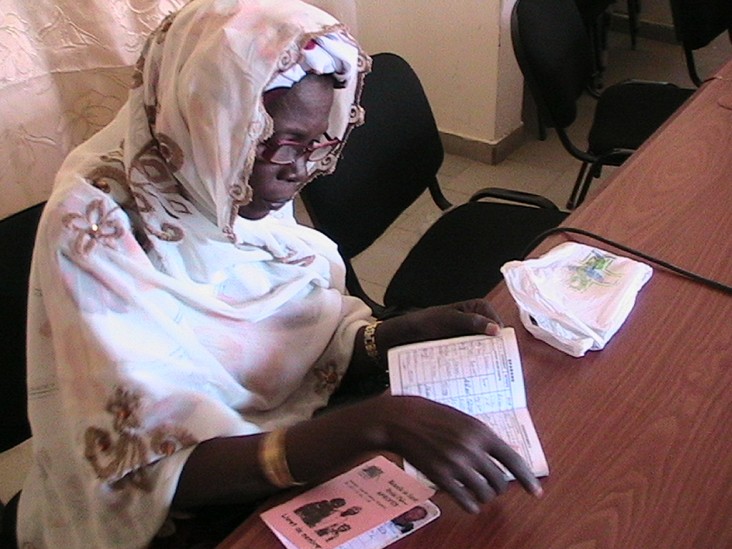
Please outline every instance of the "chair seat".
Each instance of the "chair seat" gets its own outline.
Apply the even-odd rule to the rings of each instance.
[[[495,202],[468,202],[447,212],[432,225],[409,253],[392,279],[385,293],[384,302],[387,308],[405,309],[445,304],[466,299],[485,296],[502,278],[499,269],[507,261],[519,258],[536,235],[561,223],[567,214],[555,209],[545,209]]]
[[[693,89],[680,88],[672,84],[648,82],[624,82],[609,87],[602,93],[597,102],[593,124],[588,137],[589,152],[597,156],[613,149],[624,149],[635,150],[653,134],[679,107],[685,101],[692,95]]]

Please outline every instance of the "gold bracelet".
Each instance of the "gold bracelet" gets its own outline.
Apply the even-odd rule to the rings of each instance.
[[[364,345],[367,355],[375,362],[379,362],[380,358],[375,338],[376,329],[380,325],[382,321],[376,321],[366,326],[364,330]]]
[[[281,428],[268,433],[263,436],[260,444],[258,457],[262,471],[267,480],[273,485],[282,489],[306,484],[303,482],[297,482],[292,476],[290,472],[286,457],[285,437],[287,429]]]

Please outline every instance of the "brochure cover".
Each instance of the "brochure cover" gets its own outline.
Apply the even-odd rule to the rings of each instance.
[[[299,495],[287,502],[262,513],[261,517],[286,547],[301,549],[377,549],[389,544],[439,516],[439,509],[427,500],[435,491],[383,456],[378,456],[338,476]]]

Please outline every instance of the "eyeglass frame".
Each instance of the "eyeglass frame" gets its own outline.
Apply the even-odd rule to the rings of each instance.
[[[287,140],[283,140],[272,143],[266,141],[259,144],[264,149],[257,154],[257,158],[268,163],[281,166],[289,166],[293,165],[299,160],[304,157],[306,162],[310,160],[310,158],[314,152],[320,149],[328,147],[336,148],[342,141],[337,138],[330,138],[327,134],[323,134],[327,141],[313,143],[306,145],[295,141]],[[273,156],[284,146],[288,146],[301,149],[300,153],[296,155],[294,159],[289,161],[281,161],[273,160]]]

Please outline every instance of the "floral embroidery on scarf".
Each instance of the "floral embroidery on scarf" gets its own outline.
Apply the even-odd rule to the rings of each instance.
[[[282,262],[290,265],[307,266],[311,265],[315,261],[316,256],[312,254],[301,258],[289,259],[284,260]]]
[[[159,45],[163,43],[168,32],[178,12],[172,12],[163,18],[158,27],[154,32],[154,35],[156,35],[156,41]]]
[[[288,48],[280,56],[277,62],[276,70],[279,72],[284,72],[296,63],[297,63],[300,57],[300,45],[295,43],[291,43]],[[309,38],[305,40],[309,42]]]
[[[169,241],[173,242],[182,240],[184,236],[183,230],[179,227],[175,225],[168,223],[163,223],[161,226],[161,230],[154,233],[156,236],[162,240]]]
[[[165,214],[174,219],[179,219],[181,215],[190,215],[193,211],[185,198],[186,192],[172,174],[183,165],[183,151],[171,138],[163,134],[158,134],[156,139],[149,141],[132,160],[128,173],[128,179],[131,191],[140,212],[145,213],[155,211],[159,205]],[[147,226],[147,230],[162,240],[171,241],[180,241],[185,234],[181,228],[171,223],[162,223],[159,229]]]
[[[183,165],[184,159],[184,155],[182,150],[178,144],[170,137],[162,133],[157,133],[156,136],[157,144],[160,154],[165,161],[172,172],[176,172],[180,170]]]
[[[146,118],[150,127],[153,128],[155,127],[157,116],[157,105],[149,105],[145,104],[144,109],[146,114]]]
[[[277,256],[273,254],[275,261],[285,264],[301,266],[305,267],[310,265],[316,260],[316,256],[312,254],[307,256],[301,257],[294,257],[297,255],[297,251],[293,250],[288,250],[287,255],[283,256]],[[265,247],[262,248],[273,253]]]
[[[138,187],[144,187],[154,183],[158,189],[164,193],[179,193],[179,184],[172,174],[172,167],[166,163],[165,158],[159,148],[157,140],[149,140],[142,148],[133,159],[129,171],[131,185],[132,184]],[[172,140],[170,140],[169,147],[173,146]]]
[[[137,59],[132,77],[131,89],[135,89],[141,87],[143,83],[143,72],[148,53],[153,39],[158,44],[162,44],[172,24],[177,12],[174,12],[167,15],[160,23],[158,27],[149,37],[144,46],[141,54]]]
[[[135,65],[132,77],[131,89],[135,89],[141,87],[143,83],[143,70],[145,63],[145,53],[143,52],[138,58]]]
[[[76,231],[77,235],[74,244],[75,251],[81,255],[86,255],[91,252],[98,242],[110,248],[115,248],[115,241],[124,234],[124,230],[118,219],[111,218],[111,214],[118,208],[116,207],[106,212],[104,199],[95,199],[88,204],[84,214],[74,213],[69,213],[63,216],[62,222],[66,228]]]
[[[332,393],[340,381],[340,376],[334,363],[329,363],[325,365],[318,367],[313,370],[317,380],[316,392],[320,394],[325,393]]]
[[[93,169],[90,173],[86,175],[86,178],[92,186],[108,194],[111,192],[111,188],[110,183],[116,183],[122,186],[126,186],[126,177],[123,169],[112,165],[102,165]]]
[[[89,427],[85,433],[85,457],[91,465],[99,479],[120,478],[110,485],[115,489],[131,487],[150,492],[152,487],[146,471],[144,467],[152,462],[151,458],[170,456],[181,448],[194,445],[198,442],[187,430],[176,426],[160,426],[149,432],[142,430],[139,414],[141,406],[140,395],[118,387],[107,403],[106,410],[112,415],[114,432],[98,427]]]

